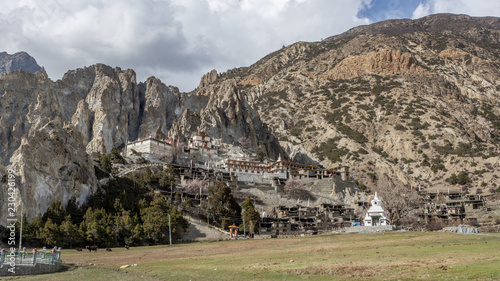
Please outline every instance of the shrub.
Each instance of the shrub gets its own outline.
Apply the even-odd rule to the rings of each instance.
[[[389,156],[387,152],[383,151],[383,149],[382,148],[377,146],[373,146],[372,149],[375,152],[385,158],[387,158]]]
[[[314,126],[310,127],[309,127],[304,130],[307,132],[313,132],[317,130],[318,129]]]
[[[468,175],[466,171],[462,171],[457,175],[454,173],[451,175],[449,180],[450,182],[450,184],[455,185],[457,184],[464,185],[470,182],[471,180]]]
[[[435,173],[440,170],[446,171],[446,170],[445,166],[441,163],[437,164],[432,164],[431,166],[431,170]]]
[[[407,128],[404,126],[400,124],[397,124],[394,128],[397,130],[401,131],[405,131]]]
[[[363,144],[367,142],[368,140],[363,134],[353,129],[346,125],[342,124],[341,124],[337,126],[337,128],[338,130],[350,138],[361,144]]]
[[[317,154],[318,155],[320,159],[324,159],[326,157],[333,162],[337,162],[341,161],[341,158],[349,153],[349,150],[346,148],[341,148],[337,147],[337,141],[340,139],[336,138],[332,138],[322,143],[318,146],[313,149],[312,152]]]
[[[367,174],[372,181],[375,181],[377,178],[377,176],[373,173],[370,172],[368,173]]]
[[[290,130],[290,134],[293,136],[299,136],[301,132],[301,130],[299,128],[295,127]]]
[[[361,148],[359,150],[358,148],[358,153],[363,154],[368,154],[368,151],[364,150],[366,149]]]
[[[457,184],[464,185],[470,182],[471,180],[468,175],[466,171],[461,171],[457,177],[457,181],[459,183]]]

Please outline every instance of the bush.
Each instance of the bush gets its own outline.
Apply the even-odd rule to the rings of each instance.
[[[358,148],[358,153],[363,154],[368,154],[368,151],[364,150],[366,149],[361,148],[359,150]]]
[[[471,180],[468,175],[466,171],[462,171],[457,175],[454,173],[451,175],[449,180],[450,182],[450,184],[455,185],[457,184],[464,185],[470,182]]]
[[[405,131],[407,128],[404,126],[400,124],[397,124],[394,128],[397,130],[401,131]]]
[[[340,139],[336,138],[332,138],[322,143],[318,146],[313,149],[312,152],[317,154],[318,155],[320,159],[324,159],[326,157],[333,162],[340,162],[342,157],[348,154],[349,153],[349,149],[342,147],[341,148],[337,147],[337,141]]]
[[[437,164],[432,164],[431,169],[434,173],[438,172],[440,170],[446,171],[446,170],[445,166],[441,163]]]
[[[337,126],[337,128],[338,130],[350,138],[361,144],[363,144],[367,142],[368,140],[363,134],[353,129],[346,125],[342,124],[341,124]]]
[[[378,178],[377,177],[374,173],[369,172],[371,173],[367,173],[367,174],[372,181],[374,181]]]
[[[372,150],[383,157],[386,158],[389,156],[387,152],[383,151],[383,148],[381,147],[376,146],[372,146]]]
[[[290,134],[293,136],[299,136],[301,132],[302,131],[298,128],[295,127],[290,130]]]
[[[463,185],[464,185],[470,182],[471,180],[468,175],[466,171],[462,171],[462,173],[461,171],[457,177],[458,184]]]

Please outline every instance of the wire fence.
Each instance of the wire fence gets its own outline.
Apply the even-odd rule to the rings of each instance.
[[[25,248],[21,251],[10,252],[2,249],[0,257],[0,265],[6,264],[10,264],[14,262],[17,265],[25,264],[26,265],[33,265],[37,263],[50,264],[61,261],[61,248],[47,249],[43,249],[39,250],[35,248],[35,249],[28,251]]]

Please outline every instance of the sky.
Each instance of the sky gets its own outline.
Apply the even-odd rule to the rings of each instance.
[[[39,65],[43,66],[52,80],[60,80],[66,71],[99,63],[136,71],[138,83],[153,75],[166,84],[177,86],[183,92],[191,91],[197,87],[202,76],[214,68],[220,73],[236,67],[249,66],[266,55],[285,46],[300,41],[315,42],[324,38],[342,33],[353,27],[389,19],[418,18],[431,14],[440,13],[467,14],[473,16],[500,16],[500,0],[140,0],[0,0],[0,50],[12,54],[24,50],[36,59]]]

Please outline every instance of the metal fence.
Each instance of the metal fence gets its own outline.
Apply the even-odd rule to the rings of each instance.
[[[27,251],[25,247],[22,251],[9,252],[4,249],[2,249],[0,257],[0,265],[5,264],[9,264],[13,262],[17,265],[24,264],[28,265],[32,265],[37,263],[52,264],[55,262],[61,262],[61,248],[47,249],[40,249],[42,250],[35,249]]]

